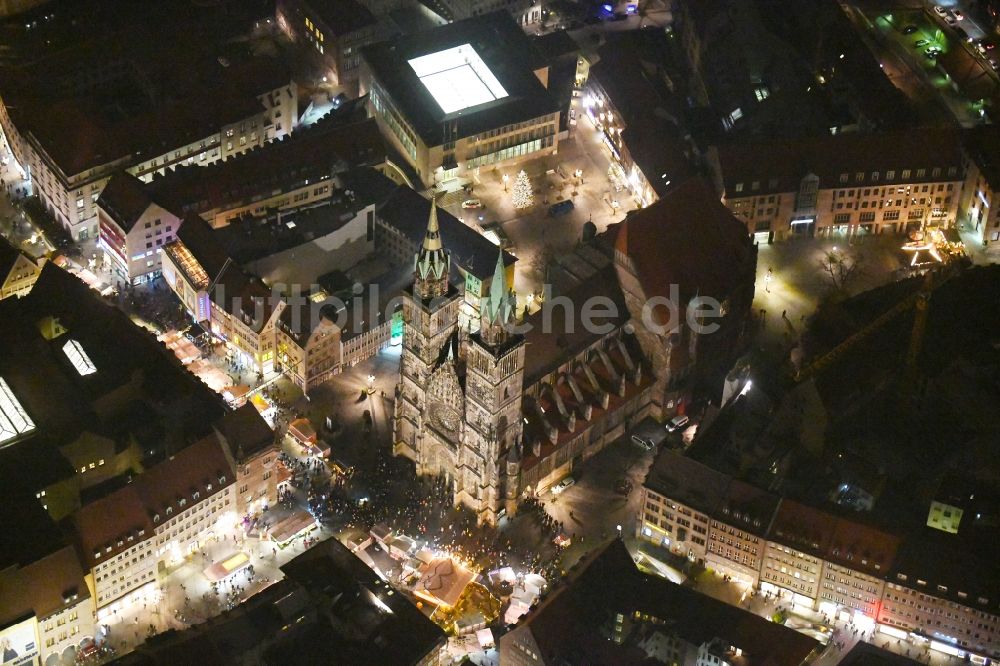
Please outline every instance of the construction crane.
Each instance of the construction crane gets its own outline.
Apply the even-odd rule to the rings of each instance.
[[[950,279],[954,274],[953,269],[939,274],[928,272],[920,289],[910,295],[826,353],[800,369],[794,376],[796,382],[805,381],[834,363],[847,352],[868,338],[898,316],[914,307],[915,316],[906,357],[906,375],[909,380],[915,380],[916,364],[922,345],[926,325],[930,299],[932,292]],[[935,279],[935,275],[940,275],[940,279]]]

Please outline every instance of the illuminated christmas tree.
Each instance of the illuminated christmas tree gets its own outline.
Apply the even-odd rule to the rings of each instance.
[[[529,207],[533,204],[533,196],[532,187],[528,177],[525,171],[521,170],[518,174],[511,191],[512,204],[518,209],[523,209]]]

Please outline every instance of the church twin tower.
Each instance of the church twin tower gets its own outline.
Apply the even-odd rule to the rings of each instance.
[[[404,331],[400,378],[397,388],[393,427],[394,453],[414,460],[418,474],[442,476],[449,480],[456,505],[463,504],[475,512],[479,523],[495,524],[501,515],[514,513],[518,499],[522,432],[521,409],[525,352],[523,337],[511,331],[515,315],[515,297],[508,283],[501,249],[487,295],[481,299],[479,330],[459,330],[459,310],[463,295],[450,283],[450,254],[441,242],[436,203],[432,201],[426,234],[414,264],[414,283],[404,296]]]

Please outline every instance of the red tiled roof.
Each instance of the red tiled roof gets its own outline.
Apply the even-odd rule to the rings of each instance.
[[[22,568],[7,570],[0,578],[0,625],[4,626],[33,612],[40,619],[65,606],[64,597],[74,595],[84,599],[89,596],[89,590],[84,580],[80,563],[72,546],[66,546]]]
[[[785,500],[781,502],[771,530],[771,537],[778,541],[821,555],[828,551],[836,524],[836,518],[828,513],[792,500]]]
[[[165,520],[167,508],[178,513],[215,494],[234,481],[234,475],[217,436],[213,434],[187,447],[168,460],[153,467],[137,477],[131,484],[81,508],[74,516],[75,529],[82,551],[81,555],[90,568],[146,539],[152,538],[156,515]],[[193,492],[199,492],[199,499],[194,501]]]
[[[682,303],[697,295],[724,299],[737,288],[740,271],[735,269],[745,263],[752,252],[752,244],[745,226],[728,211],[705,180],[697,177],[675,187],[666,196],[647,208],[629,213],[624,221],[609,228],[606,233],[614,240],[615,250],[627,256],[635,266],[638,278],[647,297],[660,296],[670,298],[672,285],[677,285]]]
[[[893,563],[900,544],[900,538],[876,528],[862,523],[844,518],[839,518],[830,541],[830,547],[825,557],[829,560],[840,563],[853,569],[869,573],[876,576],[886,574]]]
[[[91,567],[135,545],[137,539],[141,541],[153,537],[153,524],[150,516],[144,507],[137,487],[133,484],[119,490],[105,497],[82,507],[74,516],[75,532],[80,544],[84,561]],[[137,534],[141,529],[144,533],[141,537]],[[123,542],[121,546],[117,545],[120,538]],[[128,541],[128,536],[132,536],[132,542]]]

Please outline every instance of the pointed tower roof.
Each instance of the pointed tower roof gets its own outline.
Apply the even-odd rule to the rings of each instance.
[[[503,260],[503,253],[502,248],[499,253],[489,293],[483,305],[484,314],[489,322],[494,322],[500,319],[505,323],[509,318],[509,291],[506,280],[506,272]]]
[[[436,202],[432,199],[427,227],[421,247],[415,258],[414,275],[414,291],[422,298],[427,299],[447,294],[450,265],[450,255],[444,248],[441,241]]]
[[[437,251],[442,249],[442,245],[440,237],[440,231],[437,210],[436,199],[432,199],[428,223],[422,246],[423,250],[429,252]]]

